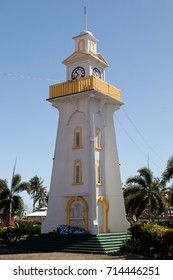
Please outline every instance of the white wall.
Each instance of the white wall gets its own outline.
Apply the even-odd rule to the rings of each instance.
[[[47,217],[42,227],[43,233],[56,229],[59,224],[66,224],[66,215],[65,210],[67,202],[72,196],[81,196],[87,201],[89,209],[88,218],[89,232],[93,234],[99,233],[99,229],[103,229],[103,207],[96,203],[98,196],[104,196],[108,203],[109,208],[108,215],[108,229],[112,232],[117,232],[126,231],[129,226],[125,216],[124,204],[122,192],[117,149],[115,136],[115,132],[113,118],[114,109],[118,109],[119,105],[116,101],[102,94],[93,92],[87,92],[56,99],[52,101],[53,105],[60,111],[59,123],[55,151],[55,156],[53,166],[49,200],[48,206]],[[73,163],[77,159],[81,159],[83,168],[83,184],[79,186],[73,185]],[[81,125],[83,134],[83,149],[72,149],[74,128]],[[95,166],[96,160],[102,161],[102,178],[103,182],[102,186],[96,186],[95,173]],[[102,131],[102,139],[103,149],[99,151],[95,150],[94,136],[96,127],[100,127]],[[102,225],[98,226],[100,222]]]

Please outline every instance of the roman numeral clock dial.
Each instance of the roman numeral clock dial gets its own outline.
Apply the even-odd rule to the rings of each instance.
[[[83,67],[79,66],[75,68],[72,72],[71,76],[72,80],[78,79],[84,77],[85,75],[85,69]]]
[[[93,71],[93,75],[96,76],[96,77],[101,79],[101,73],[99,69],[98,68],[94,68]]]

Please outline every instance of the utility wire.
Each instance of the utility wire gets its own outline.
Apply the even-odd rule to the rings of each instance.
[[[23,75],[19,74],[9,73],[4,72],[0,72],[0,76],[3,76],[17,78],[25,79],[36,80],[42,81],[55,82],[64,82],[61,80],[59,80],[47,78],[42,77],[30,76]]]
[[[145,154],[141,148],[139,146],[130,135],[127,131],[122,125],[120,121],[115,114],[114,112],[114,115],[120,126],[125,133],[131,141],[135,146],[148,161],[148,154]],[[163,169],[156,163],[152,160],[150,158],[150,162],[151,162],[161,170]]]
[[[123,107],[122,110],[123,111],[125,115],[128,119],[136,131],[143,141],[149,148],[159,159],[165,163],[165,161],[154,149],[148,142],[144,137],[137,127],[136,126],[132,120],[124,109]]]
[[[142,149],[141,149],[130,135],[127,130],[123,127],[120,121],[115,114],[114,112],[114,115],[120,126],[125,133],[131,141],[136,147],[136,149],[137,147],[139,151],[140,149],[140,151],[143,155],[144,156],[147,158],[149,156],[147,154],[143,153]]]

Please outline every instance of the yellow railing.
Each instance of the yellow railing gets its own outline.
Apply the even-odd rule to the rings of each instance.
[[[78,80],[65,82],[63,83],[57,84],[50,86],[49,91],[49,99],[54,98],[60,97],[76,93],[83,92],[91,90],[95,90],[100,92],[113,98],[119,101],[121,101],[121,91],[115,87],[99,79],[94,76],[87,76],[89,77],[81,78]]]

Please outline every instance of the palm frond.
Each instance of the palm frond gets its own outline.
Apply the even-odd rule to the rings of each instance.
[[[12,192],[14,193],[16,189],[16,187],[20,184],[21,180],[21,175],[19,174],[15,174],[12,179]]]
[[[172,178],[173,180],[173,156],[168,160],[166,168],[162,175],[161,179],[162,181],[162,185],[165,186],[168,181],[169,183]]]
[[[142,186],[140,187],[145,187],[145,181],[142,179],[144,178],[142,178],[138,175],[136,176],[130,177],[126,180],[126,184],[129,185],[136,184]]]
[[[124,190],[124,194],[126,210],[130,212],[136,214],[134,215],[139,216],[146,211],[148,214],[149,221],[151,218],[151,213],[155,211],[157,208],[157,212],[160,213],[163,211],[164,205],[164,197],[163,192],[161,192],[160,184],[160,180],[158,178],[154,178],[152,172],[149,168],[145,167],[141,167],[138,171],[140,175],[129,177],[126,182],[127,186]]]
[[[124,190],[124,197],[131,196],[129,195],[135,194],[140,190],[140,186],[138,185],[131,185],[127,186]]]
[[[140,175],[140,177],[142,177],[146,183],[146,185],[150,185],[153,179],[153,175],[152,171],[148,168],[147,167],[143,167],[138,170],[138,171]]]
[[[3,190],[0,194],[0,200],[2,200],[6,199],[10,197],[10,190],[7,188]]]
[[[20,197],[22,196],[16,195],[13,196],[12,211],[12,215],[20,215],[24,207],[24,203],[22,198]]]
[[[0,193],[5,189],[9,188],[8,187],[7,180],[0,179]]]
[[[21,183],[17,185],[16,185],[15,189],[15,193],[20,193],[18,192],[26,191],[29,195],[30,191],[30,184],[26,182],[23,182]]]

